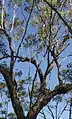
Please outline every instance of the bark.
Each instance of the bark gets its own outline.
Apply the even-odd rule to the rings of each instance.
[[[52,98],[58,94],[64,94],[71,90],[72,90],[72,84],[66,84],[62,87],[56,87],[58,88],[52,91],[49,91],[49,90],[45,88],[45,90],[43,87],[44,91],[42,90],[43,91],[39,93],[36,101],[30,109],[27,115],[27,117],[24,116],[24,113],[20,102],[17,94],[16,85],[15,80],[12,80],[11,76],[10,78],[10,71],[6,68],[5,68],[2,66],[0,66],[0,73],[2,73],[2,76],[3,74],[5,80],[7,84],[7,86],[9,90],[10,98],[11,96],[12,105],[17,116],[17,119],[36,119],[36,118],[38,114],[44,106],[45,106],[49,103]]]
[[[27,119],[36,119],[36,118],[38,114],[44,106],[45,106],[49,103],[52,98],[58,94],[64,94],[71,90],[72,90],[72,84],[66,84],[66,85],[60,88],[60,87],[55,90],[51,91],[46,90],[48,89],[44,90],[44,94],[43,92],[39,94],[37,100],[34,105],[33,105],[29,111],[28,116],[27,114]]]
[[[12,80],[13,77],[10,77],[10,71],[6,68],[5,68],[2,66],[0,66],[0,74],[1,72],[6,82],[9,92],[12,104],[13,107],[17,117],[17,119],[25,119],[24,113],[20,102],[18,97],[16,88],[16,84],[15,80]],[[13,75],[12,74],[12,76],[13,76]]]
[[[69,115],[69,119],[71,119],[71,115],[72,109],[72,99],[71,97],[70,104]]]

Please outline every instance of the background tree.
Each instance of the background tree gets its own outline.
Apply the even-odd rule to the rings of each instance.
[[[62,63],[67,56],[67,53],[65,57],[64,58],[65,52],[65,51],[69,49],[69,51],[70,51],[72,34],[72,28],[71,30],[72,25],[71,18],[72,18],[71,9],[72,5],[70,1],[68,0],[59,0],[61,1],[55,0],[56,1],[48,0],[39,0],[41,1],[31,0],[32,1],[26,0],[23,1],[19,0],[11,0],[6,1],[2,0],[0,3],[0,9],[1,15],[0,13],[1,18],[0,29],[1,40],[3,41],[4,38],[4,43],[3,46],[1,41],[1,44],[2,48],[0,48],[1,55],[0,58],[1,63],[0,64],[0,72],[3,76],[6,83],[13,108],[18,119],[36,119],[36,118],[39,113],[43,108],[45,106],[49,103],[54,96],[64,94],[72,90],[72,84],[68,83],[64,83],[62,80],[61,73]],[[58,83],[54,83],[53,87],[51,87],[51,82],[49,85],[49,77],[48,77],[54,68],[57,68],[57,72],[55,72],[56,78],[55,76],[56,80],[52,77],[52,82],[56,81]],[[20,71],[21,64],[23,65],[23,69],[21,70]],[[70,52],[68,52],[68,56],[71,56]],[[7,50],[5,51],[6,47],[5,46],[7,43]],[[25,77],[25,73],[29,73],[26,75]]]
[[[70,62],[64,70],[63,68],[61,75],[62,73],[63,80],[66,82],[72,83],[72,63]],[[71,94],[72,96],[72,90],[69,95],[69,100],[68,98],[69,106],[69,119],[70,119],[72,115],[71,116],[72,112],[72,99]]]

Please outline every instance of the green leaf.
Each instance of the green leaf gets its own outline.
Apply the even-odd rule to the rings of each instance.
[[[58,12],[62,15],[60,16],[65,16],[67,14],[65,13],[67,12],[63,11]]]

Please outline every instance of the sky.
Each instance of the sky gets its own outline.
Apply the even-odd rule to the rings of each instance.
[[[22,79],[26,78],[29,70],[29,67],[31,67],[31,70],[30,75],[33,76],[35,72],[35,68],[32,64],[28,63],[16,63],[15,66],[14,70],[15,72],[17,68],[18,69],[23,70],[23,74],[21,78],[24,78]],[[56,65],[52,71],[51,75],[50,80],[48,79],[47,82],[47,86],[49,86],[49,84],[52,90],[55,86],[55,84],[58,84],[57,75],[57,70]],[[63,54],[62,58],[63,56],[67,56],[69,53],[70,51],[71,53],[72,47],[72,43],[66,50]],[[64,59],[66,60],[62,62],[62,68],[61,69],[65,67],[67,63],[69,63],[72,59],[72,57],[66,59]],[[41,65],[43,73],[45,71],[46,65],[46,58]],[[29,33],[34,32],[35,32],[35,28],[30,25],[29,24],[28,31]],[[69,113],[65,112],[64,113],[61,117],[60,119],[65,119],[63,118],[68,119],[68,114]],[[28,49],[25,48],[24,51],[24,56],[27,56],[28,54]],[[45,115],[46,113],[47,118],[52,119],[50,115],[46,112]],[[41,118],[40,113],[37,117],[37,119],[42,119],[42,116]],[[12,107],[11,109],[11,104],[9,104],[9,109],[11,112]],[[47,111],[46,107],[45,108]],[[12,19],[11,17],[10,19]],[[50,77],[46,77],[48,78]]]

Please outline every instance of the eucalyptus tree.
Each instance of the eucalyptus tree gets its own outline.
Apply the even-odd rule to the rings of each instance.
[[[69,65],[68,63],[66,68],[62,70],[61,74],[65,83],[70,82],[68,83],[72,83],[72,62],[69,63]],[[72,90],[69,95],[69,98],[66,100],[70,103],[68,103],[69,105],[68,112],[69,110],[69,119],[71,119],[72,113],[71,115],[72,109],[72,99],[71,94],[72,96]]]
[[[0,72],[3,76],[7,86],[12,104],[13,108],[18,119],[36,119],[37,116],[44,106],[46,106],[54,96],[67,93],[67,92],[72,90],[72,84],[68,83],[63,83],[60,70],[62,66],[62,62],[66,60],[63,60],[72,55],[69,48],[68,52],[69,54],[64,57],[66,49],[67,50],[70,46],[71,48],[72,28],[71,30],[72,24],[72,13],[71,11],[72,7],[72,3],[68,0],[59,0],[61,1],[56,0],[52,1],[53,0],[30,0],[32,1],[27,0],[21,1],[23,0],[3,0],[1,1],[0,2],[0,18],[1,16],[0,25],[0,34],[1,38],[0,40],[6,44],[4,45],[1,44],[2,48],[0,48],[1,55],[0,58]],[[57,72],[55,72],[56,78],[57,83],[58,81],[58,84],[54,83],[54,87],[52,89],[51,84],[48,86],[49,79],[48,76],[53,73],[52,71],[55,67],[57,68]],[[18,83],[19,79],[18,80],[18,76],[16,81],[15,73],[17,76],[17,74],[21,76],[23,74],[22,79],[23,77],[22,83]],[[25,81],[24,72],[27,70],[28,72],[28,76]],[[24,69],[20,70],[20,65],[22,62]],[[25,104],[26,100],[28,105],[27,107],[27,111],[25,109]],[[16,68],[19,64],[18,70],[20,71],[16,73]],[[56,80],[52,78],[52,82]],[[22,84],[24,86],[20,88],[19,88]],[[27,68],[29,63],[29,68],[28,70]],[[23,95],[22,96],[22,91],[24,91]],[[26,66],[25,68],[25,64],[26,62]]]

